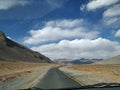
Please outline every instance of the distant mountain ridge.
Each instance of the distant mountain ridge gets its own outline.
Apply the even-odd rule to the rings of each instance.
[[[0,32],[0,62],[1,60],[8,61],[25,61],[36,62],[51,63],[52,61],[47,57],[37,52],[33,51],[28,48],[24,47],[24,46],[17,43],[7,38],[6,37],[4,33],[2,32]]]
[[[94,63],[98,61],[102,61],[104,59],[90,59],[82,58],[80,59],[74,59],[76,60],[68,59],[58,59],[54,61],[58,63],[69,64],[90,64]]]
[[[120,64],[120,55],[116,56],[115,56],[111,58],[101,61],[94,63],[95,64]]]

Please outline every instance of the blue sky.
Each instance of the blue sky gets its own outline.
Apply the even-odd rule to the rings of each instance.
[[[6,37],[7,36],[13,40],[22,44],[47,56],[51,58],[51,59],[66,58],[74,59],[81,58],[109,58],[120,54],[120,1],[118,0],[0,0],[0,30],[6,33]]]

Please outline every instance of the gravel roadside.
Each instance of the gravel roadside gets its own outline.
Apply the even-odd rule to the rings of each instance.
[[[29,74],[14,78],[9,79],[2,81],[0,81],[0,90],[11,90],[24,89],[32,87],[36,84],[38,80],[39,80],[46,74],[49,69],[50,68],[46,68],[41,70],[35,70],[31,72],[33,73],[29,73]]]
[[[100,83],[108,83],[108,82],[101,78],[100,78],[90,75],[89,74],[84,72],[80,73],[79,73],[74,70],[72,70],[66,67],[60,67],[59,70],[60,70],[65,73],[65,74],[69,76],[76,81],[82,85],[82,86],[87,85],[92,85]]]

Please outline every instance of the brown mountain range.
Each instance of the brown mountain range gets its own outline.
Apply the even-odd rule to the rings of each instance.
[[[47,57],[37,52],[33,51],[30,49],[11,40],[7,38],[3,32],[0,32],[0,61],[24,61],[37,62],[48,63],[52,63],[52,61]]]

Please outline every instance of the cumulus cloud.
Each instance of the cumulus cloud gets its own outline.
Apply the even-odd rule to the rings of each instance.
[[[115,5],[104,12],[103,16],[106,17],[107,17],[120,16],[120,4],[116,5]]]
[[[89,2],[86,6],[87,10],[93,10],[107,6],[117,3],[119,0],[93,0]]]
[[[104,22],[106,25],[110,25],[114,23],[115,23],[120,20],[120,18],[116,17],[112,17],[114,18],[106,18],[105,17]]]
[[[27,44],[37,44],[45,42],[55,41],[64,39],[68,39],[83,38],[87,38],[92,39],[98,37],[99,32],[97,31],[91,30],[93,31],[88,30],[87,28],[83,27],[84,25],[84,20],[78,19],[72,20],[68,20],[64,19],[66,20],[60,20],[50,21],[46,22],[44,27],[42,29],[34,30],[30,30],[29,32],[30,36],[26,37],[25,38],[24,43]]]
[[[13,7],[19,5],[23,6],[29,3],[31,1],[27,0],[0,0],[0,10],[5,10]]]
[[[117,4],[109,8],[105,11],[104,10],[103,16],[103,20],[106,25],[111,25],[113,27],[119,27],[120,23],[120,9],[119,11],[120,7],[120,4]]]
[[[120,28],[115,34],[116,37],[120,37]]]
[[[77,27],[83,25],[84,24],[84,20],[82,19],[73,19],[75,20],[69,19],[62,19],[64,20],[60,20],[50,21],[46,23],[46,26],[58,27],[63,28],[72,28],[73,26],[73,28],[77,26]]]
[[[86,4],[81,5],[80,8],[81,11],[86,10],[91,11],[95,11],[93,10],[99,9],[105,7],[105,8],[107,10],[103,11],[103,22],[105,25],[109,25],[110,26],[111,25],[113,27],[118,27],[118,26],[120,23],[120,9],[119,11],[120,7],[120,1],[118,0],[92,0],[90,1]]]
[[[91,39],[83,39],[67,40],[62,40],[58,43],[53,43],[45,45],[34,47],[30,48],[33,50],[40,52],[45,55],[51,58],[51,59],[62,58],[69,58],[74,59],[86,57],[84,58],[106,58],[111,57],[115,55],[119,55],[120,53],[120,43],[108,40],[109,39],[100,38],[96,38],[98,39],[89,40]]]

